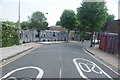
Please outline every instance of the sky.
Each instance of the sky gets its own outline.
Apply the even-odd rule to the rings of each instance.
[[[45,14],[45,15],[47,19],[48,24],[49,22],[49,26],[55,25],[57,23],[55,22],[61,19],[59,19],[61,15],[65,8],[66,9],[70,9],[75,11],[75,13],[77,13],[76,9],[81,6],[82,0],[20,0],[21,4],[20,9],[20,22],[25,21],[29,20],[28,19],[28,16],[31,16],[33,12],[39,11],[44,13],[48,13],[49,14]],[[16,22],[18,21],[18,4],[19,0],[0,0],[0,20],[4,20],[7,21],[5,20]],[[120,0],[106,0],[107,2],[107,4],[106,5],[109,11],[107,11],[111,14],[115,15],[115,19],[118,19],[118,1]]]

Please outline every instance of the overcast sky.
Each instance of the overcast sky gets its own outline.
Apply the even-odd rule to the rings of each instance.
[[[56,21],[58,21],[64,9],[71,9],[75,11],[76,12],[77,12],[76,9],[77,8],[79,7],[82,1],[83,0],[21,0],[21,23],[22,21],[26,21],[28,20],[28,16],[31,16],[33,12],[39,11],[45,13],[49,13],[44,15],[46,16],[48,20],[47,20],[49,24],[49,26],[54,25],[55,25]],[[0,0],[0,19],[5,20],[7,20],[15,22],[18,20],[18,1],[20,0]],[[109,13],[112,14],[116,15],[115,16],[115,19],[118,19],[118,0],[106,0],[107,2],[107,8],[109,9]]]

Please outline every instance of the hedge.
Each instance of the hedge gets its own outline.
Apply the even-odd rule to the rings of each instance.
[[[1,33],[2,38],[1,42],[2,40],[1,44],[2,43],[1,47],[6,47],[16,45],[20,44],[19,43],[18,31],[17,26],[14,25],[14,23],[7,21],[6,22],[2,22],[2,30],[1,31],[2,35]]]

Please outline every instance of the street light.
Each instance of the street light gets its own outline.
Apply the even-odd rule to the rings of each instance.
[[[20,31],[20,0],[19,0],[19,4],[18,11],[18,28]]]
[[[19,42],[20,44],[20,0],[19,0],[18,13],[18,32]]]
[[[44,13],[47,14],[49,13]]]

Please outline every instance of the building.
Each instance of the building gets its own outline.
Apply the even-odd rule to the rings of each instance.
[[[120,19],[117,20],[108,22],[107,24],[107,28],[106,32],[111,33],[119,33],[120,31],[120,27],[119,29],[120,25]]]
[[[59,31],[65,31],[68,30],[60,26],[50,26],[49,25],[48,30]]]

